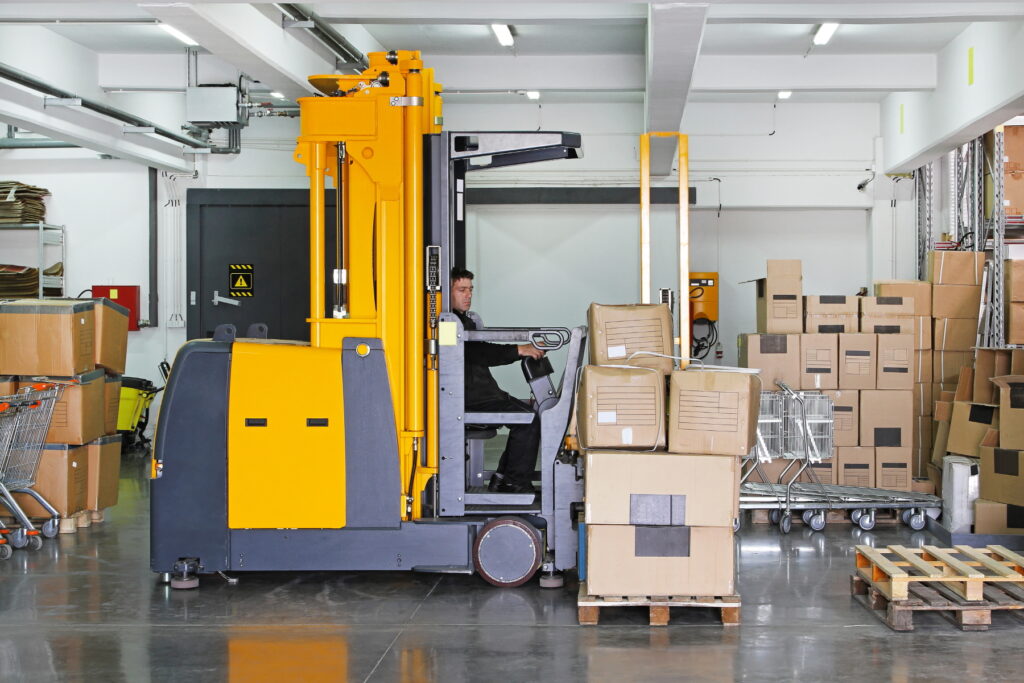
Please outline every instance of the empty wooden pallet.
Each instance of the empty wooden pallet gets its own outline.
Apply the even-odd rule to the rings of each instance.
[[[586,582],[581,582],[578,597],[578,619],[580,625],[598,625],[601,610],[609,608],[636,607],[647,607],[649,612],[649,625],[654,626],[665,626],[669,623],[671,607],[699,607],[719,609],[723,625],[736,625],[740,623],[740,612],[741,604],[739,595],[706,597],[694,596],[593,596],[588,594]]]

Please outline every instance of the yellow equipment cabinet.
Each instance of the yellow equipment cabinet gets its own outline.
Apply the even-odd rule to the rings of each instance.
[[[543,564],[548,584],[558,583],[556,572],[576,566],[577,534],[571,524],[582,494],[576,455],[563,449],[578,368],[584,357],[585,328],[491,328],[465,329],[449,305],[450,270],[465,263],[465,175],[479,169],[578,156],[580,135],[561,132],[441,132],[441,89],[414,51],[369,54],[369,68],[361,74],[313,76],[310,81],[323,95],[300,99],[300,133],[294,156],[310,178],[310,344],[238,338],[232,325],[219,326],[212,339],[190,341],[179,351],[167,384],[156,436],[151,503],[151,567],[181,589],[198,585],[197,574],[225,571],[384,569],[480,573],[487,581],[506,586],[526,582]],[[547,351],[567,346],[567,365],[561,381],[553,382],[549,367],[524,367],[538,413],[500,414],[466,412],[463,392],[465,344],[476,341],[531,343]],[[489,493],[480,439],[494,434],[489,426],[537,419],[542,427],[536,493]],[[335,193],[337,222],[325,226],[325,195]],[[324,234],[334,229],[338,250],[326,254]]]

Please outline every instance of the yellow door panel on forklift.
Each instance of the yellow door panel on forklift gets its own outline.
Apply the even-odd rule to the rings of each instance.
[[[341,359],[338,349],[319,349],[300,344],[237,341],[232,350],[228,423],[228,527],[233,528],[344,528],[346,521],[345,435],[343,414]],[[267,368],[275,368],[274,375],[268,375]]]

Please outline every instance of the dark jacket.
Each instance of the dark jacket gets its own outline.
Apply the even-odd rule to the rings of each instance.
[[[465,343],[465,401],[467,405],[497,398],[505,398],[509,395],[500,388],[489,369],[491,367],[510,364],[519,360],[517,345],[475,341]],[[477,330],[475,322],[465,314],[455,311],[466,330]]]

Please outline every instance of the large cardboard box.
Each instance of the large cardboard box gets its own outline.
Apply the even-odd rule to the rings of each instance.
[[[915,340],[915,349],[922,350],[929,350],[933,348],[933,341],[932,318],[928,316],[915,316],[914,332]]]
[[[64,387],[60,400],[54,406],[46,439],[46,443],[69,444],[86,444],[105,434],[105,415],[108,405],[105,398],[105,374],[100,368],[87,373],[67,378],[54,378],[59,380],[75,382]],[[30,386],[36,383],[27,377],[21,377],[20,387]]]
[[[1024,507],[988,500],[982,496],[974,500],[974,534],[980,534],[1001,535],[1006,534],[1024,534]]]
[[[916,316],[888,316],[884,317],[876,316],[866,316],[861,316],[860,331],[863,333],[886,334],[903,334],[914,335],[916,330],[917,320]]]
[[[1006,449],[1024,450],[1024,375],[1009,375],[1000,377],[993,377],[991,381],[999,388],[999,426],[1000,434],[999,447]]]
[[[861,428],[860,445],[867,447],[900,448],[912,446],[913,408],[913,391],[874,390],[861,392],[860,397],[861,402],[860,411]]]
[[[587,525],[587,587],[590,595],[619,596],[639,595],[660,596],[682,595],[722,596],[735,594],[735,566],[732,527],[600,525]]]
[[[837,449],[838,471],[838,483],[842,486],[875,487],[875,449],[871,447],[841,447]]]
[[[928,383],[915,383],[913,388],[914,396],[914,412],[916,416],[926,416],[930,417],[933,414],[934,402],[932,390],[932,385]]]
[[[0,371],[14,375],[27,375],[72,376],[94,369],[95,314],[93,301],[23,299],[0,302]]]
[[[669,451],[675,453],[709,455],[748,455],[755,441],[760,402],[761,381],[755,373],[744,371],[703,370],[692,368],[687,370],[673,372],[670,378],[668,443]]]
[[[915,450],[926,451],[930,456],[925,460],[930,459],[931,448],[933,444],[933,428],[934,421],[932,416],[915,416],[914,420],[913,439],[913,446]]]
[[[588,365],[583,369],[578,394],[579,407],[577,415],[580,444],[587,449],[598,448],[654,450],[665,446],[665,433],[664,376],[656,369]]]
[[[0,376],[0,396],[7,396],[16,393],[18,389],[18,378],[15,376]]]
[[[914,353],[914,339],[912,335],[902,334],[879,334],[877,341],[877,372],[876,389],[905,390],[912,390],[915,380],[913,369]]]
[[[981,298],[981,286],[953,285],[935,285],[933,289],[933,301],[932,306],[934,318],[977,318],[979,314]]]
[[[908,297],[896,296],[872,297],[860,297],[860,312],[863,317],[877,318],[900,317],[915,317],[915,299]]]
[[[95,328],[96,332],[95,349],[95,365],[106,368],[109,372],[124,374],[126,367],[127,335],[129,324],[129,310],[106,298],[96,298],[95,303]]]
[[[860,432],[859,427],[859,390],[836,390],[822,392],[832,399],[834,424],[833,437],[834,445],[838,447],[849,447],[859,445]]]
[[[1024,450],[1016,450],[982,445],[979,449],[980,463],[980,496],[988,500],[1015,505],[1024,506]]]
[[[1016,374],[1011,367],[1013,355],[1011,349],[989,348],[977,348],[974,367],[973,400],[980,403],[997,404],[999,400],[998,389],[997,385],[992,382],[992,378],[1008,375]]]
[[[590,362],[595,365],[623,364],[656,369],[667,375],[674,368],[674,361],[670,358],[642,355],[631,358],[633,354],[641,351],[652,352],[669,356],[674,355],[672,316],[667,304],[633,305],[605,305],[592,303],[588,311]]]
[[[1004,261],[1004,300],[1008,302],[1024,302],[1024,260],[1012,260],[1008,259]]]
[[[977,318],[936,318],[934,322],[934,349],[947,351],[952,350],[968,351],[977,345],[977,330],[978,322]]]
[[[98,511],[116,505],[118,501],[118,489],[120,472],[121,434],[102,436],[86,446],[88,461],[88,483],[85,509]]]
[[[914,382],[929,383],[933,382],[933,351],[927,350],[915,350],[914,357]]]
[[[764,390],[777,390],[776,381],[782,381],[792,388],[800,387],[800,335],[740,334],[738,340],[739,366],[748,368],[759,369]]]
[[[767,260],[767,277],[756,280],[756,305],[757,333],[780,334],[801,333],[803,329],[803,308],[802,269],[800,260]]]
[[[819,483],[829,485],[838,485],[838,471],[837,462],[834,458],[815,463],[809,463],[808,467],[797,481],[804,482],[812,482],[809,472],[813,471]]]
[[[1006,319],[1005,328],[1006,342],[1009,344],[1024,344],[1024,303],[1018,302],[1009,302],[1006,307]]]
[[[948,251],[932,251],[928,253],[927,270],[929,281],[935,285],[980,285],[982,281],[982,273],[984,268],[985,252],[955,251]],[[933,312],[934,317],[939,316]]]
[[[731,526],[738,513],[739,458],[732,456],[700,456],[612,451],[587,451],[585,458],[585,523],[590,524],[605,524],[673,526]]]
[[[801,379],[799,388],[805,390],[815,390],[834,389],[838,388],[838,336],[834,334],[804,334],[800,336],[801,362]]]
[[[64,518],[86,509],[88,485],[88,460],[87,449],[83,446],[60,444],[45,444],[40,454],[39,464],[36,475],[36,483],[32,488],[46,499]],[[29,517],[49,517],[49,513],[38,503],[26,494],[14,494],[16,502]],[[8,515],[6,506],[0,505],[0,514]]]
[[[874,294],[878,297],[902,297],[914,299],[914,315],[930,317],[932,313],[931,309],[932,283],[924,281],[911,281],[887,280],[885,281],[875,281],[874,286]]]
[[[946,448],[948,452],[969,457],[978,457],[979,453],[978,449],[987,432],[991,429],[1000,429],[1000,421],[999,408],[996,406],[956,401],[953,405],[952,419],[950,423],[949,436]]]
[[[857,314],[831,315],[810,314],[805,317],[805,331],[808,333],[829,333],[833,334],[840,333],[854,333],[859,331],[859,317]]]
[[[120,404],[120,392],[122,384],[122,375],[111,375],[107,374],[104,379],[104,434],[114,434],[117,430],[118,419]]]
[[[912,448],[908,447],[898,448],[883,448],[875,448],[875,469],[876,487],[885,489],[901,491],[911,491],[913,475],[912,468]]]
[[[877,348],[877,335],[871,334],[840,334],[839,339],[839,362],[840,366],[839,381],[839,389],[864,390],[874,389],[876,384]]]
[[[807,316],[816,315],[857,315],[859,311],[858,297],[841,295],[817,295],[804,297],[805,312]]]
[[[933,351],[933,382],[957,384],[961,368],[972,366],[973,361],[973,351]]]

